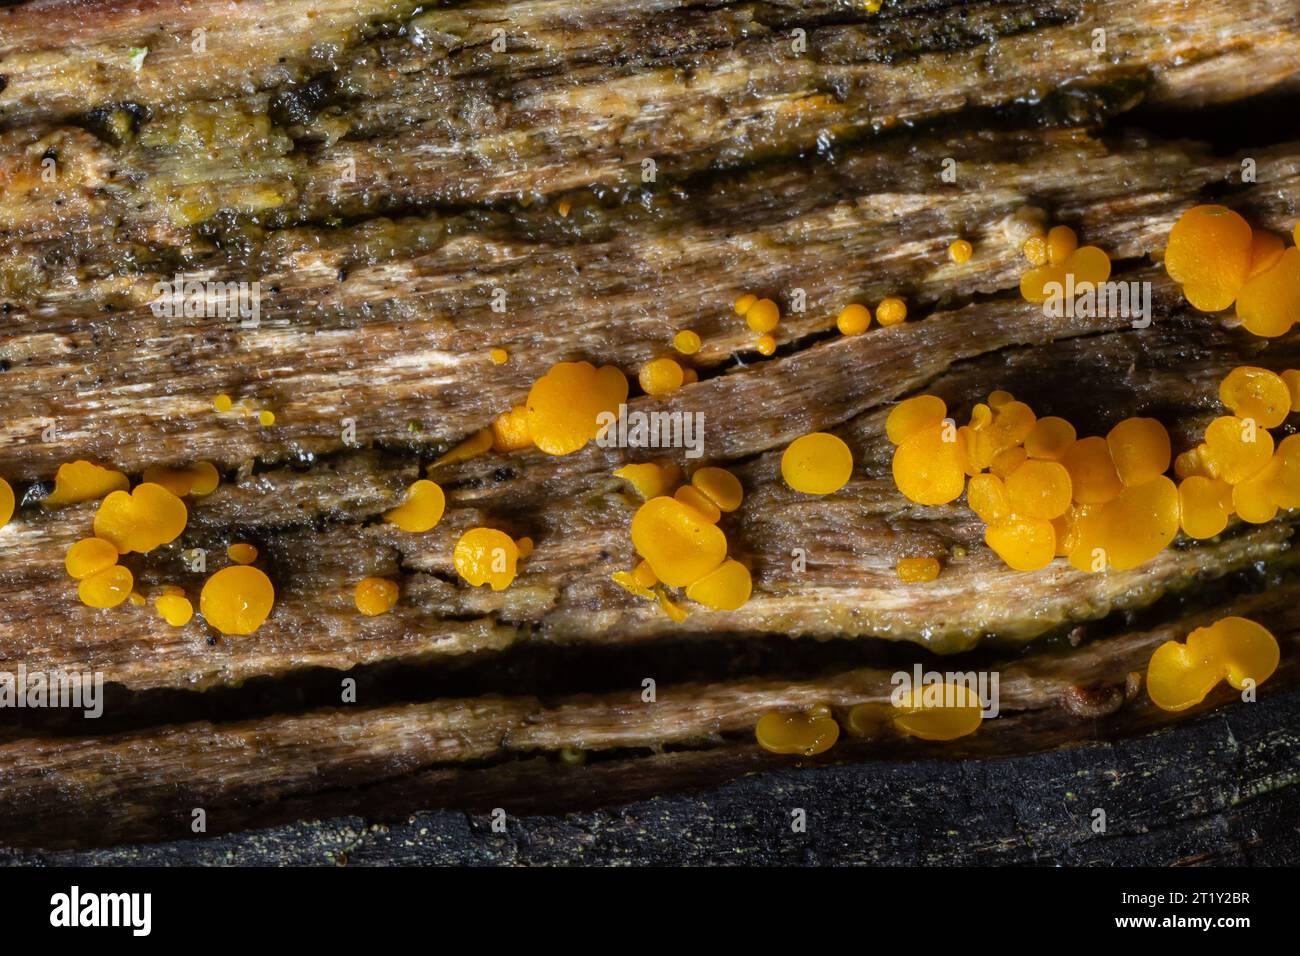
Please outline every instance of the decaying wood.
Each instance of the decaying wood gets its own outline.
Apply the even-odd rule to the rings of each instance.
[[[858,668],[809,681],[766,680],[661,686],[654,703],[644,701],[641,688],[544,702],[532,697],[439,701],[382,708],[346,708],[229,724],[191,724],[119,735],[18,740],[0,745],[0,841],[12,845],[54,846],[83,843],[92,824],[98,842],[182,834],[192,806],[203,806],[214,820],[230,807],[239,823],[286,819],[277,802],[290,801],[295,814],[311,813],[313,792],[391,785],[408,801],[417,795],[427,801],[459,788],[441,768],[570,749],[592,752],[653,751],[668,746],[734,751],[760,715],[770,710],[828,703],[840,714],[859,703],[888,704],[892,671]],[[1285,678],[1297,673],[1293,650],[1300,645],[1300,585],[1292,584],[1267,593],[1230,601],[1223,608],[1171,620],[1156,629],[1114,636],[1067,653],[1044,653],[989,669],[1000,674],[1002,715],[974,736],[940,746],[903,741],[887,732],[872,751],[876,756],[930,750],[970,757],[1037,750],[1096,737],[1098,721],[1078,718],[1060,705],[1062,692],[1075,685],[1123,686],[1130,672],[1141,670],[1157,645],[1230,612],[1247,615],[1268,625],[1284,644]],[[1124,708],[1122,724],[1131,728],[1160,726],[1178,718],[1139,698]],[[1199,713],[1233,696],[1226,688],[1188,713]],[[851,746],[828,759],[849,759],[863,750]],[[1049,718],[1042,727],[1027,716],[1039,710]],[[455,776],[478,777],[479,769],[462,769]],[[500,789],[477,796],[504,796]]]
[[[1300,52],[1300,6],[1246,1],[889,3],[878,17],[839,0],[798,3],[473,3],[425,9],[404,1],[298,3],[34,0],[0,9],[0,467],[24,499],[0,538],[0,668],[102,670],[126,712],[99,734],[53,722],[7,720],[0,735],[0,844],[48,846],[179,836],[193,806],[208,807],[217,831],[322,813],[480,805],[529,792],[557,807],[587,786],[553,754],[590,751],[603,798],[632,798],[621,775],[659,788],[780,765],[748,740],[763,711],[827,700],[839,710],[888,696],[889,662],[912,658],[897,646],[976,653],[1001,671],[1003,715],[969,739],[939,746],[889,739],[844,742],[830,761],[924,753],[953,758],[1025,753],[1173,723],[1124,684],[1158,644],[1232,608],[1272,626],[1287,649],[1273,689],[1296,680],[1292,515],[1172,548],[1137,570],[1083,575],[1058,562],[1038,573],[1009,572],[982,543],[982,527],[962,504],[921,509],[894,490],[883,421],[893,401],[928,390],[960,417],[995,387],[1097,435],[1132,413],[1159,417],[1182,451],[1218,412],[1216,383],[1235,364],[1300,367],[1294,336],[1266,343],[1191,310],[1156,261],[1177,215],[1208,196],[1242,210],[1254,225],[1289,234],[1300,204],[1300,142],[1253,147],[1257,182],[1242,182],[1240,158],[1205,144],[1092,126],[1135,105],[1184,111],[1295,86]],[[638,501],[610,472],[624,461],[680,456],[655,450],[493,453],[428,471],[448,489],[449,512],[433,532],[410,536],[379,520],[433,458],[518,403],[552,363],[581,357],[633,371],[689,326],[703,335],[698,382],[661,401],[634,394],[630,407],[704,414],[704,461],[729,466],[746,484],[746,507],[723,520],[731,552],[753,566],[754,597],[736,613],[694,612],[679,625],[609,581],[635,562],[627,528]],[[94,458],[138,476],[149,465],[212,460],[226,473],[218,491],[194,504],[182,539],[131,563],[142,588],[202,585],[181,552],[252,540],[276,586],[276,610],[253,638],[221,638],[200,619],[173,629],[146,607],[84,608],[62,566],[68,545],[89,533],[94,504],[45,510],[39,498],[58,463]],[[1127,317],[1049,317],[1020,299],[1016,219],[1034,206],[1110,253],[1119,277],[1152,285],[1155,324],[1135,329]],[[262,283],[262,326],[153,314],[154,284],[178,277]],[[796,435],[832,429],[855,449],[855,478],[839,493],[811,502],[781,482],[780,452]],[[527,671],[537,650],[603,663],[681,655],[653,706],[617,683],[586,689]],[[457,535],[483,523],[538,542],[505,592],[467,588],[449,562]],[[763,360],[729,305],[744,290],[788,300],[798,288],[808,307],[782,319],[777,356]],[[391,690],[356,706],[328,710],[311,675],[324,669],[388,680],[428,672],[437,690]],[[850,338],[831,333],[840,307],[903,294],[913,321]],[[399,579],[403,598],[391,615],[360,618],[350,591],[365,574]],[[919,552],[945,556],[938,582],[900,583],[895,560]],[[276,426],[211,409],[219,392],[276,410]],[[750,674],[717,661],[742,640],[767,642]],[[957,234],[974,242],[976,257],[958,267],[945,254]],[[774,653],[773,635],[838,641]],[[1077,648],[1042,639],[1074,628],[1098,632]]]

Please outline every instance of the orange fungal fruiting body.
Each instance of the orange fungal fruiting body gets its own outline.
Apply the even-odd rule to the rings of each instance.
[[[1171,278],[1180,284],[1189,303],[1201,311],[1211,312],[1223,310],[1231,306],[1246,282],[1250,272],[1253,244],[1251,228],[1240,215],[1220,205],[1200,205],[1190,209],[1181,216],[1171,231],[1165,253],[1165,267]]]
[[[985,530],[985,542],[1011,568],[1021,571],[1039,570],[1049,564],[1056,553],[1056,533],[1051,521],[1020,516],[1013,514],[995,524],[990,524]]]
[[[894,445],[902,444],[908,437],[925,428],[941,424],[947,415],[947,407],[943,399],[933,395],[920,395],[900,401],[890,412],[886,419],[886,435]]]
[[[818,707],[803,713],[770,712],[763,715],[756,724],[755,731],[756,740],[763,748],[773,753],[812,756],[825,752],[835,743],[839,735],[839,726],[830,715],[828,708]]]
[[[412,533],[422,533],[430,530],[438,524],[442,517],[445,509],[445,496],[440,486],[434,482],[426,479],[416,481],[408,488],[402,504],[384,514],[384,519],[404,531]]]
[[[974,732],[981,726],[983,706],[977,694],[964,684],[946,682],[911,688],[899,694],[895,704],[896,712],[891,721],[895,728],[909,735],[927,740],[953,740]]]
[[[170,626],[181,627],[188,623],[193,618],[194,612],[192,602],[182,594],[165,593],[154,599],[154,605],[159,614]]]
[[[143,475],[143,482],[159,484],[180,498],[189,495],[198,497],[209,494],[216,489],[220,481],[219,473],[213,464],[205,461],[186,468],[178,469],[170,469],[158,466],[152,466],[146,469]]]
[[[1293,246],[1285,249],[1276,263],[1248,280],[1236,298],[1236,315],[1248,332],[1261,337],[1277,337],[1288,331],[1300,315],[1300,248]]]
[[[223,634],[230,636],[246,636],[252,634],[265,622],[274,605],[274,587],[266,574],[259,569],[246,565],[235,565],[217,571],[206,580],[200,594],[200,610],[206,622]]]
[[[628,381],[619,369],[608,365],[598,369],[586,362],[562,362],[554,366],[532,386],[525,404],[529,431],[535,445],[546,454],[566,455],[579,450],[598,435],[602,428],[602,416],[615,416],[620,405],[627,401]]]
[[[84,460],[61,464],[56,473],[54,490],[41,501],[45,507],[58,507],[102,498],[114,491],[129,489],[129,481],[124,474]]]
[[[95,537],[79,540],[70,547],[65,557],[65,569],[72,578],[79,580],[108,569],[117,563],[119,556],[117,548],[111,542]]]
[[[1271,434],[1249,419],[1242,419],[1235,416],[1223,416],[1210,423],[1205,433],[1206,454],[1213,463],[1217,474],[1230,484],[1235,485],[1255,475],[1267,465],[1273,454],[1274,442]]]
[[[1102,507],[1107,528],[1103,544],[1108,563],[1119,571],[1135,568],[1149,560],[1170,544],[1177,533],[1180,523],[1179,491],[1171,480],[1162,475],[1142,484],[1128,486],[1112,501]]]
[[[133,575],[125,566],[116,565],[81,578],[78,587],[78,595],[83,604],[95,608],[110,608],[119,605],[131,595],[134,583]]]
[[[687,597],[714,610],[731,611],[738,609],[747,602],[752,592],[752,583],[749,570],[737,561],[728,559],[717,568],[688,585],[686,591]]]
[[[1049,251],[1046,236],[1042,235],[1033,235],[1025,240],[1021,248],[1022,253],[1033,267],[1041,267],[1048,264],[1049,256]]]
[[[646,363],[639,372],[638,379],[640,386],[648,395],[659,396],[670,394],[680,388],[684,381],[684,373],[682,367],[675,360],[668,358],[659,358]]]
[[[1106,442],[1116,471],[1123,485],[1143,484],[1168,470],[1171,459],[1171,446],[1168,434],[1163,425],[1155,419],[1133,417],[1119,422],[1107,435]]]
[[[749,328],[760,335],[772,332],[780,322],[780,308],[773,300],[764,298],[754,302],[743,314]]]
[[[1054,296],[1065,296],[1072,284],[1074,289],[1079,289],[1086,283],[1095,286],[1106,281],[1110,276],[1111,263],[1104,251],[1094,246],[1084,246],[1075,250],[1062,262],[1042,265],[1025,273],[1021,278],[1020,289],[1023,299],[1035,303],[1045,303]]]
[[[907,305],[900,297],[888,297],[880,302],[876,311],[876,319],[881,326],[888,327],[903,323],[907,316]]]
[[[722,512],[730,513],[739,508],[744,498],[743,488],[740,481],[732,473],[721,468],[706,466],[695,471],[691,477],[691,483],[698,489]]]
[[[726,538],[722,531],[703,514],[674,498],[660,496],[645,502],[634,515],[631,525],[632,542],[638,554],[646,560],[659,580],[672,587],[687,587],[719,567],[726,558]]]
[[[967,502],[972,511],[987,524],[995,524],[1010,517],[1011,513],[1010,500],[1003,480],[995,474],[981,473],[972,477],[967,486]]]
[[[477,431],[469,437],[455,446],[430,465],[430,469],[470,460],[483,454],[492,448],[494,443],[494,433],[491,427]]]
[[[1261,684],[1273,674],[1280,659],[1277,641],[1269,631],[1256,623],[1242,617],[1227,617],[1208,627],[1194,629],[1184,643],[1169,641],[1157,648],[1149,662],[1146,679],[1147,692],[1154,704],[1167,711],[1184,711],[1200,702],[1224,678],[1237,690]]]
[[[1114,499],[1124,486],[1113,462],[1107,440],[1098,436],[1093,436],[1076,441],[1066,450],[1061,459],[1061,463],[1070,475],[1073,498],[1081,504],[1101,504]]]
[[[1049,520],[1065,514],[1072,502],[1072,487],[1068,471],[1060,464],[1053,461],[1027,460],[1008,475],[1005,480],[1011,511],[1026,517]]]
[[[399,588],[396,582],[387,579],[375,577],[367,577],[357,584],[354,594],[354,603],[359,612],[367,616],[377,616],[388,612],[395,606],[399,596]]]
[[[491,426],[492,446],[495,451],[502,452],[521,450],[532,446],[532,440],[528,428],[527,411],[524,406],[518,405],[500,415]]]
[[[459,575],[468,583],[476,587],[487,584],[495,591],[503,590],[512,582],[516,574],[519,551],[516,543],[508,534],[496,529],[481,527],[466,531],[456,543],[453,555],[454,564]]]
[[[802,493],[822,495],[836,492],[847,483],[852,473],[853,461],[852,453],[846,444],[836,436],[821,431],[799,437],[788,446],[782,456],[781,467],[783,477],[788,486]]]
[[[1032,431],[1026,438],[1024,447],[1029,458],[1053,461],[1060,461],[1076,441],[1075,427],[1063,418],[1049,416],[1037,420]]]
[[[900,492],[911,501],[926,505],[944,504],[958,498],[964,490],[968,456],[954,429],[946,421],[925,426],[909,435],[895,450],[892,462],[892,471],[895,483]]]
[[[629,482],[641,498],[645,500],[666,495],[670,496],[681,482],[682,472],[678,465],[671,463],[637,463],[623,466],[612,473]]]
[[[702,344],[699,334],[691,330],[681,330],[676,333],[673,340],[674,348],[683,355],[693,355],[698,352]]]
[[[172,542],[184,531],[189,516],[184,501],[160,485],[146,482],[139,485],[129,493],[123,490],[113,491],[103,499],[95,516],[93,525],[95,536],[109,541],[123,554],[134,551],[144,553]]]
[[[1254,229],[1252,233],[1252,239],[1251,262],[1247,281],[1252,278],[1272,268],[1280,259],[1285,249],[1285,243],[1282,237],[1267,230]]]
[[[1180,525],[1187,535],[1195,539],[1207,539],[1216,536],[1226,528],[1233,509],[1232,499],[1233,487],[1223,480],[1197,475],[1193,475],[1184,479],[1179,486],[1179,501]]]
[[[931,557],[904,557],[897,561],[895,571],[899,580],[908,583],[916,583],[933,581],[939,577],[941,570],[939,558]]]
[[[872,318],[870,311],[866,306],[859,304],[850,304],[843,309],[837,318],[837,327],[841,334],[848,336],[860,335],[866,331],[870,325]]]
[[[1273,428],[1282,424],[1291,412],[1292,396],[1286,381],[1280,375],[1265,369],[1248,366],[1240,366],[1233,369],[1220,384],[1219,392],[1220,400],[1237,418],[1251,418],[1262,428]]]
[[[238,564],[251,564],[257,560],[259,553],[257,547],[249,543],[241,542],[230,543],[227,549],[227,556],[234,562]]]
[[[717,523],[721,517],[721,511],[712,500],[693,484],[688,484],[677,488],[674,494],[674,498],[696,511],[712,523]]]
[[[1065,264],[1078,248],[1077,236],[1073,229],[1064,225],[1057,225],[1049,230],[1046,238],[1047,246],[1047,257],[1049,265],[1060,266]]]

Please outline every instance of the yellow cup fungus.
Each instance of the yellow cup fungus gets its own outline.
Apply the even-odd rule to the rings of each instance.
[[[645,500],[666,495],[670,496],[681,482],[682,474],[680,466],[672,463],[651,463],[628,464],[618,469],[612,474],[629,482],[640,497]]]
[[[251,564],[256,561],[259,555],[258,548],[250,543],[242,542],[234,542],[227,547],[227,556],[234,562],[238,564]]]
[[[724,533],[706,516],[675,498],[660,496],[645,502],[634,515],[631,525],[632,542],[638,554],[647,561],[659,580],[672,587],[687,587],[719,567],[726,558],[727,541]]]
[[[717,568],[687,586],[686,593],[688,598],[714,610],[733,611],[745,604],[751,596],[752,582],[749,570],[743,565],[733,559],[727,559]]]
[[[780,308],[773,300],[765,298],[756,301],[749,306],[743,314],[749,328],[760,335],[769,333],[776,328],[780,320]]]
[[[739,508],[744,498],[743,488],[738,478],[730,472],[718,467],[706,466],[695,471],[691,477],[691,484],[701,492],[722,512],[729,513]]]
[[[846,336],[853,336],[863,334],[870,325],[872,318],[871,312],[866,306],[859,304],[850,304],[839,313],[836,324],[840,333]]]
[[[827,707],[819,706],[804,712],[787,713],[774,711],[761,716],[755,727],[755,737],[760,746],[773,753],[807,756],[813,756],[824,752],[834,745],[839,735],[839,727]]]
[[[848,482],[852,472],[853,458],[849,447],[839,437],[823,432],[815,432],[798,438],[787,447],[781,459],[782,475],[788,486],[797,491],[809,494],[823,495],[836,492]]]
[[[670,394],[680,388],[684,381],[684,373],[681,365],[671,358],[659,358],[647,362],[641,369],[638,375],[638,382],[645,393],[652,396],[661,396]]]
[[[129,569],[119,564],[83,577],[79,582],[78,595],[83,604],[93,608],[110,608],[119,605],[132,594],[134,583],[133,576]]]
[[[1187,210],[1171,229],[1165,254],[1165,267],[1171,278],[1182,286],[1187,301],[1200,311],[1213,312],[1230,307],[1246,283],[1251,269],[1253,244],[1251,227],[1239,214],[1220,205],[1200,205]]]
[[[906,583],[919,583],[933,581],[939,577],[941,570],[941,564],[938,558],[931,556],[925,557],[905,557],[898,560],[895,567],[895,572],[899,580]]]
[[[876,320],[883,328],[900,324],[906,320],[908,312],[905,301],[897,297],[887,297],[878,304],[876,311]]]
[[[265,621],[273,608],[275,596],[273,584],[266,574],[258,568],[246,565],[235,565],[217,571],[206,580],[200,594],[200,610],[206,622],[224,635],[233,636],[245,636],[253,634]]]
[[[945,504],[958,498],[964,491],[968,458],[963,443],[957,440],[957,432],[946,421],[925,426],[909,435],[895,450],[892,462],[892,471],[896,486],[903,495],[913,502],[928,505]]]
[[[429,531],[439,523],[445,510],[445,496],[440,486],[424,478],[413,483],[407,490],[402,504],[384,514],[384,519],[404,531],[412,533],[421,533]]]
[[[1280,655],[1277,641],[1267,629],[1248,619],[1233,616],[1225,618],[1210,626],[1193,630],[1184,643],[1168,641],[1158,647],[1148,663],[1146,685],[1151,701],[1163,710],[1178,712],[1199,704],[1218,683],[1226,679],[1237,691],[1261,684],[1271,676],[1279,663]]]
[[[619,369],[608,365],[598,369],[587,362],[563,362],[555,365],[532,386],[526,401],[528,429],[534,443],[543,452],[553,455],[565,455],[578,451],[599,434],[601,427],[599,419],[603,413],[616,414],[619,406],[627,401],[628,381]]]
[[[172,542],[184,531],[189,516],[184,501],[160,485],[145,481],[130,492],[120,490],[111,492],[103,499],[95,516],[93,525],[95,536],[109,541],[123,554],[130,552],[144,553]]]
[[[518,405],[499,415],[494,421],[491,427],[493,450],[500,452],[509,452],[531,447],[533,444],[528,424],[527,409],[522,405]]]
[[[399,588],[396,582],[387,579],[375,577],[366,577],[357,584],[354,593],[354,602],[358,611],[367,616],[377,616],[388,612],[395,606],[399,596]]]
[[[1132,417],[1119,422],[1106,436],[1107,445],[1117,473],[1122,483],[1127,486],[1142,484],[1169,470],[1171,458],[1171,445],[1167,431],[1159,421],[1149,418]]]
[[[65,569],[72,578],[80,580],[105,570],[115,565],[119,558],[118,549],[109,541],[96,537],[90,537],[78,541],[71,546],[65,556]]]
[[[211,493],[218,487],[220,480],[219,472],[211,462],[203,461],[188,467],[179,469],[171,469],[159,466],[152,466],[146,469],[143,475],[143,481],[160,485],[179,497],[191,496],[200,497]]]
[[[454,548],[453,557],[454,566],[461,578],[474,587],[489,585],[495,592],[507,588],[516,575],[519,552],[517,543],[506,533],[497,529],[478,527],[466,531],[458,540]]]
[[[701,347],[702,341],[698,333],[691,330],[681,330],[676,333],[673,340],[674,348],[682,355],[695,355]]]
[[[159,614],[170,626],[181,627],[188,623],[193,618],[194,612],[193,606],[190,600],[182,594],[172,593],[165,593],[154,599],[154,605]]]
[[[78,460],[60,465],[56,472],[54,490],[42,500],[42,504],[47,507],[59,507],[102,498],[114,491],[129,489],[129,481],[123,473],[83,460]]]
[[[944,682],[912,688],[904,694],[896,706],[891,722],[896,729],[920,739],[944,741],[956,739],[971,734],[981,726],[983,706],[977,694],[968,685],[952,682]]]

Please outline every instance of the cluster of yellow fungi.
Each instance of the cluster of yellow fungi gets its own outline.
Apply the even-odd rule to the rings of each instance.
[[[506,589],[516,576],[518,561],[532,552],[532,540],[527,538],[516,540],[497,528],[475,527],[462,534],[453,549],[453,563],[460,577],[473,587],[487,585],[497,591]],[[384,520],[404,532],[420,534],[433,530],[440,522],[445,512],[446,500],[442,488],[433,480],[421,479],[409,485],[399,506],[384,513]],[[354,604],[363,615],[373,616],[385,613],[396,605],[399,592],[396,582],[372,577],[360,581],[354,590]]]
[[[1275,442],[1270,432],[1300,407],[1300,371],[1235,368],[1220,384],[1219,396],[1230,413],[1209,423],[1201,443],[1172,462],[1179,484],[1168,478],[1172,447],[1165,427],[1151,418],[1127,418],[1103,436],[1079,438],[1068,420],[1043,417],[1005,391],[994,391],[958,426],[940,397],[925,394],[897,403],[886,420],[895,485],[906,498],[921,505],[945,505],[961,497],[986,525],[985,542],[1011,569],[1033,571],[1062,556],[1082,571],[1136,568],[1170,544],[1179,530],[1198,540],[1221,534],[1234,514],[1251,523],[1269,522],[1280,509],[1300,508],[1300,434]],[[745,495],[736,475],[717,467],[698,467],[687,480],[676,463],[638,463],[615,470],[642,499],[629,528],[639,564],[611,576],[621,588],[656,603],[675,621],[688,614],[668,589],[712,610],[733,611],[750,599],[750,570],[729,555],[721,517],[739,508]],[[213,493],[221,477],[209,461],[178,469],[149,467],[134,488],[125,474],[85,460],[62,464],[42,507],[53,509],[99,500],[91,535],[70,546],[64,563],[83,603],[96,609],[144,601],[123,558],[169,546],[183,534],[190,516],[185,501]],[[1213,313],[1235,306],[1237,321],[1256,336],[1281,336],[1300,316],[1300,250],[1221,205],[1201,205],[1184,212],[1171,231],[1163,262],[1194,308]],[[533,384],[526,398],[438,459],[431,469],[486,453],[536,448],[547,455],[570,455],[600,436],[601,420],[628,401],[629,379],[617,368],[578,361],[557,363]],[[1232,616],[1157,648],[1148,665],[1147,690],[1155,705],[1173,712],[1195,706],[1223,679],[1240,691],[1264,682],[1278,666],[1279,645],[1267,629]],[[983,705],[966,685],[941,684],[913,689],[901,702],[859,704],[844,716],[850,734],[871,737],[885,730],[929,740],[952,740],[979,728]],[[253,544],[233,541],[226,551],[232,564],[212,574],[201,588],[199,608],[206,622],[225,635],[254,634],[272,611],[276,593]],[[1035,228],[1020,248],[1031,266],[1019,283],[1025,300],[1044,303],[1053,289],[1107,281],[1112,264],[1101,248],[1080,245],[1072,228]],[[781,474],[791,490],[808,495],[831,495],[848,484],[854,465],[851,449],[838,436],[818,431],[793,440],[781,457]],[[473,587],[507,588],[534,544],[494,528],[475,527],[459,536],[451,556],[458,575]],[[774,753],[810,756],[829,750],[841,733],[830,706],[819,703],[802,711],[765,713],[754,728],[758,744]],[[383,520],[405,533],[427,533],[442,521],[447,499],[436,481],[417,479]],[[774,300],[746,292],[733,303],[765,356],[774,355],[781,309]],[[647,360],[636,377],[647,396],[665,396],[699,379],[696,371],[667,356]],[[382,577],[366,577],[355,586],[354,605],[366,617],[389,613],[399,600],[399,585]],[[182,587],[161,585],[153,603],[161,618],[179,628],[194,618],[194,607]],[[895,573],[905,582],[932,582],[942,571],[937,556],[899,558]],[[839,312],[836,327],[846,337],[863,334],[874,319],[870,308],[854,302]],[[891,296],[877,304],[874,318],[883,327],[906,321],[907,303]],[[699,333],[683,328],[671,340],[678,356],[694,356],[703,346]],[[0,528],[11,519],[16,504],[12,487],[0,478]],[[972,243],[957,238],[947,249],[954,264],[970,261]],[[241,402],[264,426],[275,423],[274,413]],[[219,414],[236,408],[229,394],[212,402]],[[488,353],[492,364],[505,365],[509,354],[499,346]]]
[[[936,682],[906,690],[898,701],[862,703],[850,708],[845,718],[846,727],[853,737],[878,738],[890,731],[897,735],[937,741],[953,740],[973,733],[983,722],[983,706],[977,694],[966,683]],[[830,749],[840,737],[840,726],[828,704],[816,704],[806,709],[793,711],[778,710],[763,714],[755,725],[755,736],[759,745],[772,753],[813,757]]]
[[[863,304],[854,303],[845,307],[838,315],[836,325],[841,335],[852,336],[863,334],[869,327],[873,317],[869,308]],[[907,319],[907,306],[903,299],[896,297],[886,297],[877,306],[875,319],[882,328],[901,324]]]
[[[1291,435],[1276,443],[1267,429],[1280,426],[1292,412],[1300,409],[1300,372],[1291,369],[1280,374],[1261,368],[1243,365],[1232,370],[1219,386],[1220,400],[1233,414],[1216,418],[1207,428],[1202,443],[1178,456],[1173,466],[1181,481],[1179,488],[1182,529],[1193,538],[1210,538],[1222,531],[1233,513],[1248,523],[1261,524],[1272,520],[1278,510],[1300,507],[1300,436]]]
[[[684,589],[686,598],[715,611],[734,611],[747,602],[753,590],[750,572],[744,564],[727,556],[727,537],[717,525],[723,514],[736,511],[744,500],[743,487],[734,474],[711,465],[694,470],[688,483],[682,483],[682,470],[672,463],[644,463],[625,466],[613,474],[627,481],[644,501],[633,517],[630,530],[633,546],[642,560],[631,572],[615,572],[611,579],[629,593],[655,601],[672,620],[683,620],[687,612],[668,595],[666,588]]]
[[[52,491],[42,501],[43,507],[56,509],[96,500],[100,502],[92,523],[93,536],[76,541],[65,554],[65,570],[78,584],[78,596],[85,605],[96,608],[114,608],[129,599],[141,605],[146,598],[135,589],[134,574],[120,559],[129,554],[145,554],[174,543],[187,527],[189,513],[184,499],[206,496],[216,489],[221,479],[215,466],[205,461],[183,469],[147,468],[141,482],[132,489],[126,474],[82,459],[59,466]],[[227,551],[235,565],[215,572],[205,582],[200,593],[200,609],[207,623],[223,634],[233,636],[251,635],[267,619],[274,602],[274,587],[264,572],[250,565],[259,557],[256,547],[245,543],[232,543]],[[178,584],[161,585],[153,601],[157,613],[171,626],[182,627],[194,617],[193,603]]]
[[[256,407],[254,403],[244,400],[239,403],[241,410],[248,414],[255,415],[262,426],[267,427],[275,424],[276,418],[275,413],[268,409]],[[220,393],[213,400],[213,409],[221,414],[226,414],[235,409],[236,404],[229,394]]]
[[[1020,286],[1022,297],[1029,302],[1042,303],[1048,300],[1053,291],[1050,287],[1054,284],[1062,291],[1072,284],[1075,289],[1088,282],[1094,286],[1108,280],[1112,264],[1107,254],[1097,246],[1078,246],[1077,234],[1068,226],[1058,225],[1043,233],[1036,230],[1023,244],[1022,252],[1033,268],[1022,276]]]
[[[1164,258],[1165,268],[1172,279],[1180,284],[1187,302],[1200,311],[1219,312],[1235,305],[1235,320],[1253,334],[1264,337],[1277,337],[1288,331],[1300,315],[1300,247],[1286,246],[1284,238],[1267,230],[1254,229],[1237,213],[1221,205],[1198,205],[1184,213],[1171,230]],[[1292,234],[1296,242],[1300,242],[1300,223]]]

